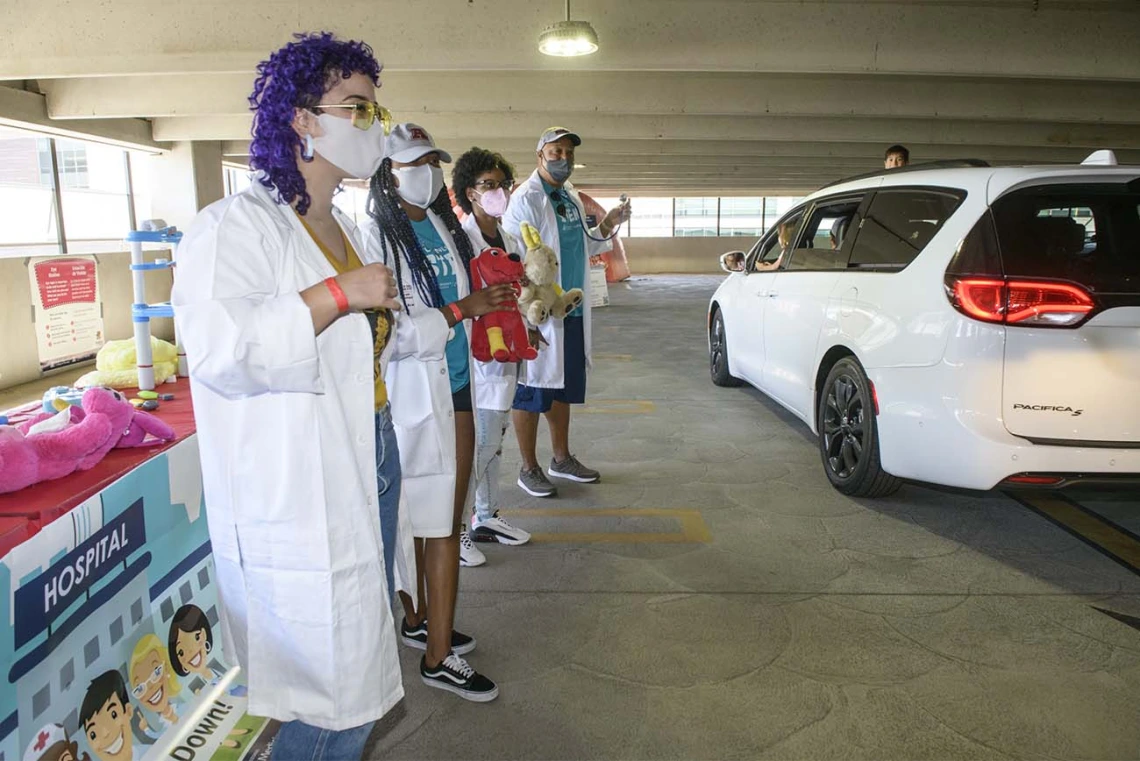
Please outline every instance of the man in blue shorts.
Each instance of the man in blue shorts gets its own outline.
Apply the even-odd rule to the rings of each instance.
[[[631,213],[628,202],[611,210],[596,228],[588,231],[582,200],[568,180],[573,170],[575,149],[582,143],[580,137],[567,129],[556,127],[544,131],[537,144],[537,169],[514,193],[502,221],[508,232],[519,237],[522,221],[537,227],[543,241],[553,249],[559,258],[560,284],[564,290],[581,287],[585,294],[584,303],[564,319],[552,318],[538,328],[546,345],[535,360],[524,363],[513,404],[512,418],[523,461],[517,485],[534,497],[550,497],[558,491],[546,476],[596,484],[601,474],[578,461],[569,450],[570,405],[585,402],[587,369],[590,364],[591,338],[591,317],[589,287],[590,257],[611,249],[608,240]],[[539,415],[547,416],[554,456],[546,475],[538,464],[536,450]]]

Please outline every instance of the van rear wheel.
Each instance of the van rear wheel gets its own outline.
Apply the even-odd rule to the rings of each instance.
[[[870,382],[859,363],[852,357],[846,357],[837,362],[828,375],[821,395],[818,413],[819,445],[825,472],[834,488],[847,496],[873,498],[884,497],[894,493],[902,486],[902,482],[882,469],[879,448],[878,433]]]

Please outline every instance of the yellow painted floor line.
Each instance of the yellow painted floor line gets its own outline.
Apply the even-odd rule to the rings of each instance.
[[[536,508],[502,512],[507,516],[534,516],[558,518],[643,517],[669,518],[679,521],[682,531],[668,533],[654,532],[532,533],[532,542],[581,543],[710,543],[712,538],[700,512],[695,510],[647,508],[584,509],[562,508]]]
[[[1044,493],[1011,493],[1009,496],[1043,516],[1099,551],[1134,571],[1140,574],[1140,540],[1136,536],[1058,496]]]
[[[627,362],[632,362],[632,355],[626,354],[596,353],[592,355],[594,359]]]
[[[589,402],[576,412],[588,414],[653,414],[656,410],[655,402],[648,400],[595,400]]]

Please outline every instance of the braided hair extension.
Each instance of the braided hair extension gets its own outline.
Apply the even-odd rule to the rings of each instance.
[[[402,300],[404,292],[404,277],[402,259],[406,257],[411,267],[411,279],[422,301],[432,308],[441,308],[445,306],[435,270],[423,251],[406,213],[400,204],[396,186],[393,181],[390,158],[386,158],[371,179],[367,213],[377,223],[384,249],[393,253],[392,262]],[[474,254],[469,239],[452,210],[445,186],[429,208],[441,218],[452,237],[459,253],[465,278]]]

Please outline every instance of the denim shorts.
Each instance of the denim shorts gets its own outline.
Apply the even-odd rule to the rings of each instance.
[[[586,395],[586,356],[583,317],[569,317],[564,320],[564,386],[560,389],[534,387],[518,384],[512,407],[517,410],[534,413],[544,413],[549,411],[554,401],[570,404],[584,404]]]

